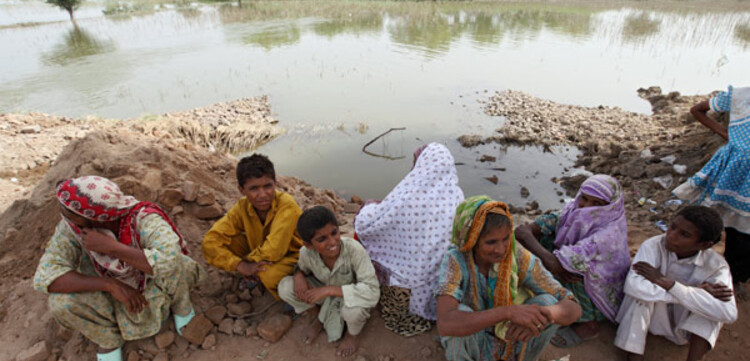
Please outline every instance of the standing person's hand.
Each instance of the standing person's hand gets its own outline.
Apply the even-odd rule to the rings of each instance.
[[[108,291],[114,298],[125,306],[127,311],[134,314],[140,313],[148,304],[148,302],[142,294],[137,290],[117,280],[111,279]]]
[[[253,262],[241,261],[237,267],[237,272],[247,278],[251,278],[255,277],[258,273],[266,270],[265,266],[273,264],[269,261]]]

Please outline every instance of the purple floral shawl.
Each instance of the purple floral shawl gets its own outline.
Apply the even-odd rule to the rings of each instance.
[[[621,186],[615,178],[600,174],[589,177],[581,186],[574,201],[570,202],[563,208],[557,226],[554,253],[564,268],[572,273],[583,276],[585,289],[594,304],[610,320],[615,320],[623,294],[623,285],[631,263],[628,249],[627,226],[625,215],[624,200]],[[608,201],[609,205],[581,208],[577,207],[582,193]]]

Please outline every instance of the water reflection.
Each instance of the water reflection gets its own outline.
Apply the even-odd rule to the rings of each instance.
[[[254,32],[244,36],[242,39],[244,43],[260,46],[266,50],[270,50],[277,47],[292,45],[296,43],[300,40],[301,34],[300,28],[295,24],[281,24],[258,32]]]
[[[737,25],[735,28],[734,35],[735,37],[743,42],[744,46],[750,46],[750,25]]]
[[[383,24],[383,15],[379,13],[369,12],[364,14],[350,15],[319,23],[313,25],[313,30],[317,35],[329,37],[330,38],[340,34],[349,34],[360,35],[368,33],[375,33],[381,31]]]
[[[78,60],[89,56],[114,51],[115,47],[114,43],[110,40],[99,39],[81,27],[72,27],[63,37],[62,41],[54,46],[52,50],[41,55],[43,62],[49,65],[67,65]]]
[[[638,41],[643,38],[658,33],[660,26],[660,21],[653,18],[643,11],[642,13],[628,16],[625,20],[625,23],[623,29],[623,38],[628,41]]]

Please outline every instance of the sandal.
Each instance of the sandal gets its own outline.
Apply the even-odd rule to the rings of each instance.
[[[184,327],[188,325],[195,315],[194,309],[191,308],[191,311],[187,314],[189,315],[182,316],[176,315],[178,314],[173,314],[174,321],[176,330],[179,335],[182,336],[182,332]]]
[[[563,327],[558,329],[549,342],[556,347],[561,348],[571,348],[577,346],[582,342],[594,339],[598,337],[598,334],[583,339],[570,327]]]

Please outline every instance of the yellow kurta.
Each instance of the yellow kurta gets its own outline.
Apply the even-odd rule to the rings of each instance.
[[[270,261],[272,265],[265,266],[266,270],[258,273],[258,277],[265,287],[278,299],[277,290],[278,283],[283,277],[291,274],[299,256],[299,251],[303,244],[296,230],[296,223],[302,211],[290,194],[276,190],[272,205],[264,223],[262,224],[255,210],[249,201],[244,196],[218,221],[214,224],[204,237],[202,248],[207,263],[230,272],[235,272],[239,263],[243,260],[251,262]]]

